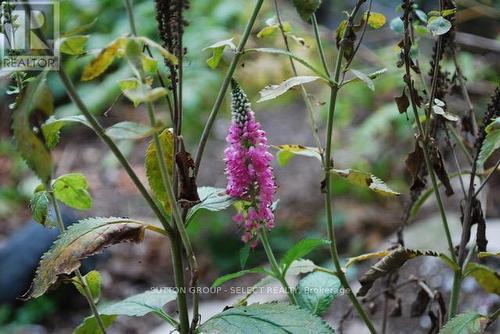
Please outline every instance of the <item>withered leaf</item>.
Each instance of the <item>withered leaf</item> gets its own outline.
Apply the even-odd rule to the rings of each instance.
[[[425,182],[421,175],[423,170],[424,164],[424,158],[422,149],[417,140],[414,151],[409,154],[405,161],[406,167],[413,179],[411,187],[410,186],[411,191],[419,191],[425,189]]]
[[[477,224],[476,239],[476,244],[478,248],[478,252],[486,252],[488,240],[486,238],[486,224],[483,213],[480,201],[474,198],[472,210],[471,220],[472,224]]]
[[[401,96],[395,97],[395,101],[397,105],[399,113],[401,114],[406,113],[409,106],[410,105],[409,100],[405,92],[405,89],[403,89]]]
[[[434,171],[439,179],[445,187],[446,191],[445,191],[447,196],[450,196],[454,194],[454,192],[444,165],[444,163],[441,152],[432,138],[430,142],[431,143],[430,147],[431,159],[432,166]]]
[[[430,250],[415,250],[399,247],[383,258],[375,264],[363,275],[359,281],[362,286],[356,295],[362,297],[366,295],[376,280],[398,269],[407,261],[419,256],[433,256],[437,257],[441,254]]]
[[[401,298],[397,298],[395,302],[395,304],[389,314],[390,317],[400,317],[402,314],[402,305]]]
[[[123,218],[118,218],[114,217],[106,218],[97,217],[82,220],[71,226],[59,236],[49,251],[45,253],[42,257],[30,290],[22,297],[24,299],[35,298],[44,294],[50,286],[56,282],[59,275],[69,274],[80,267],[80,260],[92,255],[100,252],[105,248],[117,243],[128,242],[138,242],[142,241],[146,224],[141,222]]]
[[[200,199],[198,194],[196,182],[196,178],[194,174],[194,167],[195,165],[190,153],[186,152],[184,145],[181,138],[179,145],[180,145],[180,151],[176,155],[175,159],[179,175],[180,185],[180,193],[179,204],[184,208],[189,208],[199,203]]]
[[[422,315],[425,311],[431,300],[431,298],[427,292],[422,288],[419,288],[416,298],[411,305],[411,311],[410,313],[411,317],[417,317]]]

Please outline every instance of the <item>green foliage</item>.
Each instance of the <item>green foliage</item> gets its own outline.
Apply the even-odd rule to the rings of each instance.
[[[85,318],[83,322],[77,327],[75,329],[72,334],[91,334],[100,333],[101,331],[99,326],[96,320],[93,316],[90,316]],[[116,318],[116,316],[114,315],[103,315],[102,314],[101,319],[105,328],[105,329],[112,325]]]
[[[282,258],[280,262],[280,267],[281,265],[283,275],[285,275],[290,266],[294,261],[299,259],[303,257],[308,254],[315,249],[321,246],[325,246],[330,244],[330,241],[326,240],[318,239],[304,239],[299,242],[293,246],[290,250],[288,250]]]
[[[186,221],[190,221],[199,210],[203,209],[216,212],[224,210],[230,206],[234,203],[234,199],[226,194],[226,190],[224,188],[204,187],[198,187],[198,194],[201,202],[197,204],[189,209]]]
[[[322,0],[293,0],[293,4],[295,7],[301,18],[305,21],[309,21],[312,15],[318,10],[321,5]]]
[[[127,44],[127,39],[124,37],[119,37],[110,43],[104,48],[100,52],[95,59],[94,59],[84,68],[81,79],[83,81],[88,81],[96,78],[102,74],[113,62],[116,57],[121,57],[125,52],[125,48]]]
[[[371,190],[383,195],[396,196],[400,195],[400,193],[396,192],[391,189],[381,180],[377,177],[368,173],[362,171],[351,169],[342,169],[344,170],[336,169],[332,169],[332,173],[344,178],[350,182],[363,187],[367,187]]]
[[[486,133],[486,136],[480,150],[477,163],[478,163],[478,166],[483,166],[484,164],[493,153],[496,149],[500,148],[500,117],[498,117],[490,123],[485,129]]]
[[[368,18],[368,22],[367,22],[369,26],[375,29],[378,29],[382,27],[386,22],[386,18],[382,13],[374,12],[370,12]],[[366,20],[368,13],[364,13],[364,20]]]
[[[91,127],[86,118],[82,115],[75,116],[69,116],[57,118],[55,116],[51,116],[42,126],[42,133],[45,139],[48,148],[51,149],[55,147],[59,141],[60,137],[60,131],[64,126],[75,123],[79,123]]]
[[[471,262],[467,264],[464,272],[464,276],[472,276],[483,289],[488,292],[500,295],[500,274],[487,266],[480,264]]]
[[[158,162],[155,144],[151,140],[146,151],[145,164],[147,178],[150,186],[156,197],[163,205],[166,211],[170,213],[171,208],[165,188],[162,181],[160,169]],[[160,143],[163,148],[165,162],[170,176],[172,174],[174,164],[173,161],[174,139],[173,133],[171,129],[166,129],[159,135]]]
[[[285,93],[292,88],[298,85],[303,85],[303,84],[312,82],[321,78],[317,76],[297,76],[288,79],[278,85],[270,85],[266,87],[260,91],[260,99],[256,102],[261,102],[273,99]]]
[[[351,71],[355,76],[366,84],[370,90],[375,91],[375,87],[373,82],[369,77],[369,76],[364,73],[354,69],[351,69]]]
[[[127,121],[123,121],[116,124],[106,129],[106,134],[110,137],[116,139],[122,139],[135,140],[140,139],[151,136],[155,131],[155,129],[147,125],[139,123]]]
[[[154,102],[168,94],[166,88],[160,87],[152,88],[150,84],[146,83],[143,83],[136,79],[126,79],[119,82],[119,85],[123,93],[129,100],[133,102],[134,106],[136,107],[145,102]]]
[[[223,53],[225,48],[228,47],[231,51],[235,52],[237,49],[234,43],[233,42],[233,38],[217,42],[203,49],[203,51],[208,50],[212,50],[212,56],[206,61],[208,65],[211,69],[216,69],[219,64],[222,58]]]
[[[443,328],[439,332],[439,334],[479,334],[483,332],[485,326],[487,321],[486,317],[480,314],[474,313],[463,313],[456,316],[447,322]]]
[[[71,173],[69,174],[63,175],[54,180],[53,184],[54,194],[56,199],[73,208],[81,210],[89,210],[92,206],[92,198],[88,191],[88,182],[84,175],[80,173]]]
[[[85,282],[89,289],[94,303],[98,303],[101,293],[101,276],[99,272],[95,270],[92,270],[82,277],[84,278]],[[87,296],[85,289],[82,285],[80,281],[77,277],[72,278],[72,282],[75,287],[83,296]]]
[[[395,17],[397,18],[392,19],[390,23],[390,29],[399,34],[403,34],[404,26],[404,24],[400,17]]]
[[[221,313],[214,316],[205,322],[200,328],[198,333],[224,333],[243,334],[259,332],[269,334],[330,334],[335,332],[320,318],[315,316],[305,310],[293,305],[278,303],[273,303],[269,304],[255,304],[247,306],[231,308]]]
[[[49,215],[49,205],[50,201],[48,192],[44,190],[40,190],[42,191],[35,192],[30,202],[30,206],[32,213],[33,219],[37,222],[44,226],[53,226],[53,222],[49,218],[48,213]]]
[[[301,279],[295,292],[298,305],[309,310],[316,315],[322,315],[328,308],[340,291],[341,283],[337,277],[327,273],[321,272],[314,272]]]
[[[89,37],[87,36],[79,35],[75,35],[77,36],[72,36],[64,37],[59,41],[61,42],[60,49],[61,52],[70,55],[77,56],[82,54],[85,53],[85,46]]]
[[[52,159],[50,153],[38,136],[32,130],[30,123],[30,117],[34,112],[51,112],[52,105],[43,106],[41,111],[38,105],[47,101],[47,94],[51,95],[46,84],[45,74],[43,73],[32,80],[23,94],[17,97],[21,101],[13,114],[13,121],[12,126],[18,150],[22,157],[30,168],[44,183],[49,181],[51,177],[53,165]]]
[[[431,33],[432,35],[437,36],[442,35],[446,33],[450,30],[452,25],[451,24],[448,20],[441,16],[432,16],[428,21],[427,28]]]
[[[163,306],[176,299],[177,293],[171,289],[162,289],[158,291],[151,290],[132,296],[112,304],[106,305],[99,309],[99,314],[110,315],[142,316],[152,312],[157,314],[163,317],[164,313]]]
[[[287,144],[283,145],[279,145],[273,146],[273,147],[279,150],[276,154],[276,158],[280,166],[284,166],[288,164],[291,159],[296,155],[309,157],[319,159],[317,160],[321,161],[321,156],[318,149],[314,147],[308,147],[300,145],[294,144]]]
[[[255,267],[257,268],[248,269],[225,275],[222,276],[218,278],[213,282],[212,287],[217,287],[230,280],[241,277],[248,274],[264,274],[271,275],[272,277],[272,273],[268,272],[268,271],[261,267]]]
[[[71,226],[64,232],[59,237],[54,243],[52,247],[42,257],[30,290],[24,297],[27,299],[41,296],[57,279],[59,275],[71,273],[80,267],[80,261],[87,257],[100,252],[105,248],[117,243],[126,242],[140,242],[143,238],[145,227],[144,223],[128,219],[111,217],[112,218],[91,218],[79,221],[78,223]]]

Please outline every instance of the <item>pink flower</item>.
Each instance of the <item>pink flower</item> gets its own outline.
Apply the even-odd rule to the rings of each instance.
[[[261,128],[260,123],[256,121],[247,96],[233,79],[232,84],[232,120],[226,140],[229,145],[225,151],[226,171],[228,182],[226,190],[228,195],[244,201],[243,210],[232,218],[243,230],[242,241],[247,242],[254,239],[259,228],[264,227],[270,229],[274,227],[274,215],[271,208],[276,187],[272,169],[270,163],[273,157],[268,151],[269,147],[265,133]]]

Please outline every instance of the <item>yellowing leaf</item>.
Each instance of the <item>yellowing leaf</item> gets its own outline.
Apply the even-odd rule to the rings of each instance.
[[[400,193],[394,191],[387,186],[382,180],[375,176],[365,172],[357,170],[351,169],[346,169],[342,170],[338,169],[332,169],[332,173],[333,173],[344,178],[350,182],[360,186],[367,187],[372,190],[380,194],[387,195],[400,195]]]
[[[487,266],[476,263],[470,262],[466,267],[464,272],[464,276],[470,276],[474,277],[478,284],[486,291],[490,293],[494,293],[500,296],[500,274]]]
[[[101,293],[101,276],[99,272],[95,270],[92,270],[83,277],[91,293],[92,298],[95,304],[99,301]],[[81,295],[85,296],[87,295],[85,289],[78,278],[74,277],[72,279],[73,284],[80,293]]]
[[[370,12],[368,16],[368,13],[365,13],[364,18],[366,20],[367,15],[368,17],[368,25],[373,28],[376,29],[378,29],[382,27],[386,22],[386,18],[383,14],[376,12]]]
[[[88,81],[93,79],[99,76],[111,65],[115,58],[118,54],[123,52],[127,44],[127,39],[123,37],[119,37],[103,49],[101,51],[94,60],[85,66],[81,79],[83,81]]]
[[[146,37],[140,36],[142,37],[137,37],[134,39],[141,41],[147,45],[159,51],[162,56],[173,65],[177,65],[178,64],[178,60],[176,56],[171,53],[159,44],[152,40]]]
[[[164,96],[168,94],[166,88],[162,87],[151,88],[149,84],[142,83],[135,79],[126,79],[119,82],[119,85],[123,92],[126,97],[133,102],[134,106],[138,107],[137,106],[144,102],[153,102]]]
[[[147,178],[150,186],[156,197],[164,206],[165,210],[169,213],[171,212],[171,207],[162,181],[161,174],[157,158],[156,148],[153,141],[151,141],[146,151],[145,165]],[[173,133],[171,129],[165,129],[159,136],[161,145],[162,145],[165,156],[164,158],[169,174],[172,175],[173,169],[173,159],[174,137]]]
[[[82,54],[85,53],[85,45],[88,39],[88,36],[80,35],[76,35],[78,36],[73,36],[65,37],[61,39],[60,50],[63,53],[77,56]]]
[[[347,268],[353,265],[354,263],[371,259],[376,258],[384,257],[390,253],[390,251],[386,250],[385,251],[375,252],[363,254],[358,256],[349,258],[345,266]]]
[[[284,166],[296,155],[304,156],[309,157],[315,158],[321,161],[321,157],[320,153],[318,149],[314,147],[308,147],[300,145],[294,144],[288,144],[284,145],[280,145],[272,146],[278,150],[276,157],[278,162],[280,166]]]
[[[156,60],[144,54],[141,55],[141,59],[143,70],[147,73],[154,73],[156,72],[158,68],[158,64]]]
[[[56,282],[59,275],[70,274],[80,267],[80,261],[87,257],[100,252],[105,248],[117,243],[128,242],[140,242],[143,238],[146,225],[141,222],[123,218],[109,217],[111,218],[93,218],[82,220],[71,226],[59,236],[49,251],[45,253],[42,257],[30,290],[24,296],[26,299],[39,297],[44,294],[51,285]]]

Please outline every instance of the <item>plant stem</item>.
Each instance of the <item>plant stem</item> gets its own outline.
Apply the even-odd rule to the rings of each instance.
[[[452,318],[457,314],[460,291],[462,278],[462,274],[461,270],[458,270],[454,272],[454,276],[451,293],[450,298],[450,303],[449,308],[448,319]]]
[[[321,38],[317,21],[315,13],[311,16],[311,19],[314,31],[315,38],[323,68],[324,68],[325,74],[330,77],[330,72],[327,63],[323,47],[321,42]]]
[[[63,69],[61,69],[58,74],[68,95],[88,121],[91,127],[98,136],[108,147],[123,167],[134,184],[153,211],[161,223],[164,229],[170,234],[172,234],[173,230],[164,216],[161,210],[157,205],[136,174],[127,159],[109,136],[105,133],[105,129],[101,126],[95,117],[87,108],[76,91],[75,87]]]
[[[135,37],[137,34],[137,32],[134,17],[132,0],[124,0],[129,22],[129,25],[132,33]]]
[[[187,302],[185,290],[184,273],[183,263],[182,258],[182,248],[180,244],[178,235],[170,237],[171,244],[172,260],[172,264],[174,272],[174,276],[175,284],[178,289],[177,300],[177,304],[179,312],[179,330],[181,334],[185,334],[189,332],[189,318]]]
[[[87,301],[92,313],[96,320],[100,330],[104,334],[106,333],[105,327],[95,304],[93,300],[91,291],[85,279],[81,274],[80,270],[76,268],[75,274],[79,282],[83,288],[84,296]],[[56,220],[60,233],[62,233],[66,230],[63,221],[61,213],[60,208],[56,199],[54,193],[51,183],[47,182],[45,185],[55,212]]]
[[[282,286],[286,291],[289,299],[292,304],[297,304],[297,301],[293,292],[287,282],[273,253],[272,249],[270,245],[268,236],[265,228],[261,228],[259,235],[265,251],[273,271],[276,276],[275,276],[280,282]]]
[[[500,166],[500,158],[492,168],[490,172],[484,179],[474,194],[474,197],[477,197],[479,194],[481,190],[482,190],[489,180],[498,169]]]
[[[301,93],[307,109],[309,117],[309,121],[313,137],[318,148],[321,158],[323,165],[324,163],[324,156],[322,144],[318,132],[318,130],[314,116],[314,110],[313,105],[307,91],[303,84],[300,85]],[[291,51],[285,31],[284,31],[277,0],[274,1],[275,6],[275,10],[281,34],[287,51],[291,53]],[[298,76],[298,74],[293,58],[289,57],[290,62],[294,76]]]
[[[236,68],[252,29],[263,2],[263,0],[257,0],[253,11],[244,31],[236,52],[223,81],[222,85],[220,89],[213,107],[211,111],[201,137],[196,154],[194,172],[194,176],[197,176],[207,141],[214,123],[223,101],[226,92],[228,88],[234,72]]]
[[[344,55],[344,44],[345,33],[344,33],[337,56],[334,70],[333,85],[331,88],[330,103],[327,124],[327,130],[324,173],[325,175],[324,183],[325,203],[328,235],[330,242],[330,252],[336,269],[337,275],[343,287],[348,290],[348,297],[362,319],[371,333],[376,333],[374,326],[358,300],[354,294],[346,278],[341,265],[337,247],[333,222],[332,191],[332,176],[330,172],[333,167],[332,154],[332,147],[333,123],[335,111],[337,95],[340,87],[338,82],[340,77],[341,71],[342,59]],[[349,22],[346,31],[352,27],[353,19],[364,1],[360,0],[356,3],[356,6],[349,16]]]

